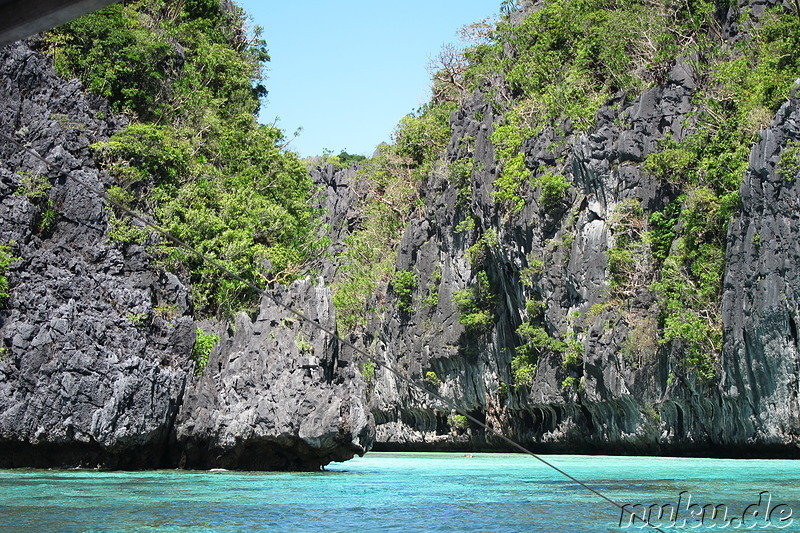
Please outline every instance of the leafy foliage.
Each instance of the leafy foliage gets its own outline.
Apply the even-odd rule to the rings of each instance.
[[[351,154],[344,150],[340,151],[339,155],[334,155],[332,151],[324,150],[322,155],[306,158],[304,161],[308,167],[321,166],[331,163],[336,169],[347,168],[362,162],[367,159],[367,157],[359,154]]]
[[[503,163],[500,175],[494,182],[495,190],[494,195],[496,200],[507,207],[512,212],[517,212],[521,210],[525,202],[523,188],[530,173],[521,150],[523,141],[535,134],[537,130],[532,125],[533,120],[529,111],[523,103],[511,109],[504,117],[502,123],[496,126],[491,136],[491,140],[496,149],[498,157]]]
[[[431,384],[432,385],[436,386],[441,385],[442,381],[434,371],[428,371],[425,375],[424,381]]]
[[[382,145],[377,156],[364,161],[356,176],[368,192],[361,206],[362,216],[362,225],[345,238],[346,247],[337,258],[340,263],[332,289],[338,324],[341,331],[350,331],[366,322],[368,300],[378,291],[379,284],[389,281],[395,274],[396,250],[409,216],[417,206],[419,199],[412,164],[408,158],[398,154],[393,146]]]
[[[432,165],[440,156],[443,149],[450,139],[450,132],[449,117],[456,107],[455,102],[445,102],[440,104],[427,104],[417,111],[402,118],[394,134],[394,141],[393,148],[399,156],[408,158],[414,170],[416,179],[426,178],[432,169]]]
[[[376,366],[374,362],[370,360],[366,360],[361,366],[361,373],[364,380],[367,384],[371,384],[374,379],[375,375]]]
[[[610,221],[614,231],[614,245],[608,252],[608,265],[612,283],[612,290],[615,295],[623,297],[633,296],[638,290],[643,288],[651,280],[648,269],[650,264],[649,255],[650,249],[644,213],[637,199],[629,199],[621,202],[617,205],[616,210]]]
[[[516,355],[512,358],[511,368],[515,386],[529,386],[533,383],[539,359],[545,352],[565,352],[570,346],[566,343],[550,335],[543,325],[544,312],[547,304],[540,300],[533,299],[526,302],[527,320],[518,327],[516,332],[524,342],[516,350]],[[573,349],[568,353],[569,359],[569,365],[578,361],[577,349]]]
[[[266,92],[261,82],[264,62],[269,59],[258,27],[249,35],[244,29],[244,13],[238,8],[224,9],[217,0],[190,0],[174,3],[158,0],[135,0],[114,5],[49,32],[44,42],[61,74],[79,77],[88,89],[109,99],[114,110],[135,117],[128,127],[112,136],[110,140],[93,146],[97,158],[116,180],[109,194],[126,205],[153,213],[158,223],[177,237],[251,282],[288,281],[303,273],[327,243],[317,242],[316,213],[308,204],[314,188],[306,170],[295,154],[285,151],[283,133],[275,127],[257,124],[255,115]],[[177,272],[187,272],[192,284],[196,312],[204,315],[229,313],[253,304],[256,294],[168,241],[156,241],[155,251],[162,262]],[[130,225],[122,212],[110,214],[111,236],[122,243],[146,242],[142,231]]]
[[[547,171],[539,180],[541,187],[541,194],[540,198],[544,207],[549,210],[559,204],[563,199],[567,190],[569,189],[570,185],[566,178],[563,174]]]
[[[25,172],[20,174],[20,185],[14,194],[26,196],[36,209],[35,227],[38,232],[44,235],[48,234],[53,229],[57,217],[52,199],[50,197],[50,191],[52,187],[47,176],[34,173]]]
[[[192,350],[192,357],[195,363],[195,375],[201,375],[208,362],[208,358],[214,345],[221,339],[218,335],[211,333],[205,333],[199,326],[196,330],[196,334],[195,343]]]
[[[800,174],[800,142],[795,141],[793,142],[789,142],[781,155],[778,165],[778,171],[785,180],[789,182],[794,182]]]
[[[696,41],[702,30],[711,24],[714,5],[709,2],[681,4],[663,0],[654,4],[631,0],[620,1],[600,0],[562,0],[546,2],[527,12],[519,23],[514,23],[507,17],[503,18],[494,30],[495,41],[477,45],[465,53],[471,64],[464,79],[475,88],[500,72],[504,79],[503,89],[518,103],[517,108],[537,109],[540,117],[553,121],[568,119],[575,126],[583,129],[592,125],[596,111],[611,95],[621,90],[633,92],[664,77],[671,61],[682,48]]]
[[[461,429],[465,429],[469,426],[469,422],[468,418],[464,415],[458,414],[452,414],[448,416],[448,424],[453,428]]]
[[[18,260],[19,258],[12,255],[12,253],[10,244],[0,245],[0,305],[4,305],[10,296],[9,291],[9,281],[7,275],[6,275],[11,264]]]
[[[453,302],[461,313],[459,320],[469,333],[476,335],[484,334],[490,331],[494,326],[494,311],[495,295],[491,288],[486,271],[479,271],[474,284],[464,289],[456,291],[453,296]]]
[[[264,41],[260,39],[260,29],[256,28],[252,39],[243,33],[244,13],[241,9],[225,10],[217,0],[195,0],[173,3],[162,0],[136,0],[114,5],[53,30],[45,39],[60,74],[79,77],[92,92],[109,99],[115,111],[131,113],[143,122],[193,124],[208,122],[208,113],[229,117],[255,113],[258,108],[258,98],[266,93],[260,82],[263,62],[269,59]]]
[[[356,177],[368,191],[362,205],[362,225],[345,238],[346,247],[339,257],[340,264],[333,287],[338,324],[342,331],[350,331],[366,322],[367,307],[369,299],[378,292],[380,287],[394,276],[397,248],[410,216],[422,203],[419,193],[419,186],[432,175],[438,163],[443,166],[442,152],[450,138],[451,132],[449,118],[456,105],[453,101],[428,104],[401,119],[393,135],[393,143],[379,145],[376,156],[362,161]],[[401,309],[410,310],[410,301],[401,300]],[[438,304],[438,294],[435,300],[426,300],[427,304]],[[401,292],[411,286],[401,282]]]
[[[412,298],[413,300],[413,292],[417,289],[419,280],[417,275],[412,270],[398,270],[391,282],[391,285],[394,291],[398,296],[398,308],[404,312],[409,312],[413,311]]]
[[[697,98],[701,111],[698,115],[696,131],[679,143],[666,137],[661,151],[648,156],[642,167],[651,174],[679,185],[684,193],[662,211],[651,214],[649,236],[653,257],[660,267],[656,281],[650,286],[658,299],[659,310],[658,324],[662,343],[674,343],[682,348],[684,365],[705,382],[711,382],[716,374],[717,359],[722,343],[721,301],[727,229],[730,218],[740,204],[739,190],[748,162],[750,147],[779,105],[785,100],[800,68],[797,55],[789,52],[797,48],[800,19],[779,7],[764,15],[761,28],[750,28],[750,38],[724,50],[708,47],[704,51],[712,58],[701,73],[709,80],[702,86]]]
[[[485,267],[492,249],[498,246],[498,238],[495,230],[489,229],[478,238],[475,243],[466,250],[466,256],[470,263],[473,269],[480,269]]]

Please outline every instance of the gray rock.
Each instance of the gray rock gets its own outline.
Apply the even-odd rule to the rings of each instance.
[[[657,308],[646,282],[630,297],[627,310],[592,306],[609,302],[608,252],[615,244],[613,221],[621,202],[633,199],[648,213],[663,209],[680,194],[676,186],[643,173],[640,165],[666,135],[679,142],[694,130],[692,98],[697,84],[690,57],[675,64],[664,82],[631,99],[618,95],[599,110],[594,128],[586,135],[575,134],[568,126],[548,129],[522,143],[526,163],[533,173],[541,166],[565,174],[574,186],[560,204],[546,209],[536,188],[520,188],[525,204],[519,214],[508,214],[496,205],[492,192],[499,168],[489,136],[497,120],[489,95],[476,91],[451,116],[452,136],[445,155],[448,162],[471,156],[481,170],[472,173],[472,199],[460,203],[456,185],[434,172],[423,186],[424,212],[410,223],[398,248],[397,269],[414,269],[419,279],[410,314],[399,310],[394,299],[372,302],[381,312],[372,316],[360,342],[382,361],[508,435],[539,451],[715,455],[798,456],[798,425],[798,314],[797,181],[777,175],[775,167],[788,142],[798,139],[797,95],[781,109],[752,152],[750,169],[742,187],[743,209],[730,226],[723,313],[725,338],[718,383],[706,386],[681,369],[679,347],[659,343],[655,333]],[[477,427],[459,430],[449,421],[450,409],[379,367],[370,390],[376,425],[376,449],[397,450],[502,449],[496,438]],[[526,318],[525,303],[530,298],[546,302],[541,326],[551,335],[580,342],[582,362],[564,367],[562,353],[545,351],[540,358],[534,383],[529,387],[512,387],[511,361],[523,340],[515,331]],[[451,295],[473,283],[477,272],[465,257],[466,249],[489,230],[499,235],[484,266],[496,295],[493,331],[479,337],[468,333],[460,323]],[[544,265],[531,286],[522,286],[522,273],[535,260]],[[457,232],[455,226],[470,217],[477,221],[475,231]],[[432,290],[438,291],[438,304],[431,308],[421,304]],[[442,383],[424,382],[427,372],[434,372]],[[729,38],[739,39],[735,25],[727,25]]]
[[[371,417],[362,404],[363,383],[348,359],[340,356],[337,344],[307,324],[272,325],[284,317],[266,301],[255,324],[243,315],[237,318],[203,378],[192,379],[195,328],[189,291],[179,278],[158,268],[142,245],[116,243],[108,237],[107,202],[12,143],[2,142],[0,146],[0,244],[10,243],[14,255],[19,257],[8,273],[12,294],[0,315],[0,468],[71,466],[118,468],[194,467],[313,469],[366,452],[372,442]],[[21,42],[0,50],[0,129],[72,176],[98,189],[111,184],[113,179],[97,170],[88,145],[103,140],[125,125],[125,121],[112,115],[104,101],[84,94],[78,81],[66,82],[56,76],[46,59]],[[314,319],[332,327],[334,323],[328,290],[309,283],[295,285],[293,304],[300,302]],[[22,182],[38,175],[52,186],[48,194],[58,218],[52,228],[43,231],[39,225],[46,203],[20,194]]]
[[[729,228],[726,272],[723,301],[723,320],[726,333],[722,365],[726,370],[721,389],[740,406],[739,430],[761,446],[779,448],[800,446],[800,404],[798,399],[800,348],[798,333],[800,299],[800,223],[797,218],[800,176],[784,172],[779,163],[790,144],[800,142],[800,100],[795,96],[782,106],[768,129],[762,130],[759,141],[753,148],[741,192],[742,209]]]
[[[176,426],[176,439],[180,466],[192,468],[229,468],[266,470],[315,470],[333,461],[345,461],[370,449],[374,437],[372,417],[363,401],[365,384],[352,361],[340,356],[339,342],[286,310],[285,305],[302,312],[311,320],[327,328],[336,328],[330,290],[307,279],[294,282],[288,290],[276,290],[275,294],[281,306],[264,297],[257,317],[253,320],[243,313],[237,315],[212,353],[205,371],[189,385]]]
[[[10,268],[11,297],[0,313],[0,333],[4,346],[0,359],[0,467],[31,466],[103,466],[111,468],[166,467],[168,440],[184,387],[194,335],[185,287],[155,267],[140,247],[121,248],[107,238],[106,202],[11,143],[0,144],[0,241],[11,244],[14,255],[21,258]],[[87,147],[125,124],[110,115],[104,103],[84,95],[78,81],[66,83],[55,75],[47,61],[21,42],[0,50],[0,110],[3,131],[70,174],[100,189],[104,187]],[[45,205],[20,193],[21,181],[40,175],[53,186],[48,195],[58,215],[52,229],[46,232],[38,227]],[[180,302],[178,316],[169,323],[158,316],[155,307],[161,302]]]

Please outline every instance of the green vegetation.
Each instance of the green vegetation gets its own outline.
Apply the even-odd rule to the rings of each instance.
[[[528,266],[521,269],[520,272],[520,280],[524,286],[529,288],[533,287],[537,279],[541,278],[544,268],[544,260],[528,257]]]
[[[407,270],[398,270],[391,282],[392,288],[398,297],[398,308],[404,312],[413,312],[413,294],[418,286],[418,277],[413,271]]]
[[[442,270],[441,265],[437,265],[431,275],[430,284],[428,288],[428,295],[423,300],[423,306],[433,309],[437,307],[439,303],[439,288],[442,278]]]
[[[339,330],[347,333],[366,323],[369,299],[377,293],[380,285],[387,282],[395,276],[396,249],[407,224],[409,216],[418,205],[419,197],[415,182],[414,166],[409,158],[399,154],[395,147],[383,144],[380,148],[380,155],[363,162],[355,178],[369,191],[361,207],[363,221],[361,226],[345,238],[346,247],[337,258],[340,264],[335,281],[332,286]]]
[[[311,157],[304,160],[307,166],[322,166],[328,164],[332,164],[336,169],[347,168],[364,161],[368,158],[361,155],[348,153],[346,150],[342,150],[338,155],[333,155],[333,152],[328,150],[324,150],[322,156]]]
[[[573,376],[569,376],[564,378],[561,384],[562,390],[569,390],[577,386],[578,382],[577,378]]]
[[[547,209],[552,209],[563,201],[566,191],[569,189],[570,185],[566,178],[563,174],[547,171],[538,181],[541,187],[541,193],[540,198],[543,206]]]
[[[671,65],[672,59],[682,52],[682,48],[697,41],[702,32],[711,24],[714,5],[708,2],[671,5],[667,0],[655,5],[632,0],[611,2],[607,0],[563,0],[548,2],[529,12],[519,24],[514,24],[507,18],[502,18],[495,31],[493,41],[473,47],[465,53],[470,62],[465,81],[474,88],[500,72],[506,82],[501,89],[514,99],[517,114],[527,113],[534,122],[568,120],[576,127],[584,129],[592,126],[596,111],[611,95],[621,90],[632,93],[663,79]]]
[[[34,173],[25,172],[20,174],[20,185],[14,194],[26,196],[31,203],[36,207],[36,213],[35,226],[37,231],[45,236],[53,230],[57,216],[54,207],[53,202],[50,198],[50,190],[52,187],[47,176]]]
[[[132,324],[138,327],[144,326],[146,323],[148,317],[148,313],[140,313],[128,312],[126,315],[126,319]]]
[[[11,246],[12,242],[7,244],[0,245],[0,306],[4,306],[10,296],[9,289],[9,281],[7,276],[8,270],[12,263],[20,259],[12,254]]]
[[[526,353],[524,354],[519,354],[512,358],[511,367],[514,382],[513,385],[518,386],[528,386],[532,385],[536,374],[538,357],[532,357],[531,354]]]
[[[463,138],[449,161],[443,152],[451,139],[450,117],[469,90],[480,89],[493,106],[491,139],[499,165],[492,196],[507,216],[516,214],[533,198],[545,213],[554,214],[569,201],[573,175],[560,154],[551,165],[538,167],[522,151],[532,137],[546,131],[556,137],[591,130],[599,108],[615,95],[633,95],[666,79],[679,56],[696,72],[695,114],[686,125],[690,134],[666,131],[658,150],[642,162],[643,171],[670,184],[675,197],[658,212],[647,214],[637,200],[620,201],[608,223],[615,245],[607,252],[611,286],[605,302],[596,304],[582,317],[584,322],[613,309],[630,328],[621,353],[627,362],[641,364],[664,343],[678,348],[684,368],[705,382],[713,382],[722,340],[721,301],[727,225],[740,203],[739,190],[752,143],[787,95],[800,70],[800,16],[781,5],[769,9],[756,25],[746,11],[739,22],[749,37],[721,45],[718,14],[736,6],[726,1],[548,0],[510,21],[518,2],[505,0],[496,25],[477,24],[465,29],[473,43],[464,50],[447,48],[434,69],[432,101],[400,120],[391,144],[383,144],[374,158],[330,152],[313,161],[342,167],[359,163],[356,180],[363,195],[360,226],[346,238],[333,288],[339,331],[346,334],[367,323],[367,314],[386,304],[389,288],[397,295],[399,310],[410,312],[420,279],[413,271],[397,271],[397,246],[409,221],[422,204],[420,192],[434,178],[458,188],[459,232],[474,232],[477,218],[471,214],[472,184],[485,176],[474,155],[475,138]],[[308,205],[314,191],[303,162],[287,150],[282,131],[254,120],[264,93],[263,67],[268,55],[258,28],[247,34],[241,10],[223,11],[216,0],[129,0],[50,32],[42,41],[61,73],[80,78],[88,89],[110,100],[113,109],[132,118],[129,127],[93,147],[97,159],[116,181],[107,193],[120,204],[148,212],[170,232],[253,283],[284,282],[307,272],[329,243],[317,241],[317,212]],[[224,314],[253,304],[256,295],[192,256],[128,220],[122,211],[109,209],[110,235],[119,245],[148,244],[160,263],[191,278],[198,314]],[[466,251],[474,276],[472,284],[452,297],[468,334],[481,335],[494,328],[495,298],[486,269],[499,244],[496,231],[487,228]],[[577,340],[548,334],[537,292],[527,306],[527,321],[516,331],[523,341],[511,363],[515,385],[531,385],[542,353],[562,353],[564,368],[577,368],[583,348]],[[56,219],[45,179],[24,175],[21,190],[38,207],[39,232],[51,232]],[[800,144],[789,142],[776,167],[787,184],[798,179]],[[541,282],[545,260],[531,257],[519,277],[528,290]],[[557,230],[564,248],[572,244],[574,216]],[[438,291],[429,286],[419,295],[430,308],[438,306]],[[634,309],[637,295],[647,292],[655,302],[649,310]],[[63,116],[52,117],[66,127],[81,129]],[[630,117],[616,117],[622,128]],[[483,111],[472,118],[483,122]]]
[[[465,415],[457,414],[452,414],[448,416],[448,423],[452,428],[459,429],[464,429],[468,428],[469,424],[469,420]]]
[[[302,332],[298,332],[295,338],[295,345],[301,355],[309,355],[313,354],[314,348],[312,344],[308,340]]]
[[[495,188],[494,196],[496,200],[513,212],[517,212],[521,210],[525,203],[523,187],[530,175],[530,170],[525,163],[524,155],[521,151],[522,143],[537,132],[530,124],[530,117],[526,111],[518,106],[510,110],[504,117],[503,122],[494,129],[491,139],[496,149],[498,158],[503,162],[501,174],[494,182]]]
[[[408,158],[413,169],[414,179],[427,179],[429,174],[433,169],[433,164],[441,157],[443,149],[450,139],[451,132],[449,122],[449,116],[456,108],[456,104],[452,102],[427,104],[414,113],[408,115],[401,120],[394,136],[393,149],[402,157]]]
[[[179,308],[177,304],[171,303],[161,303],[154,308],[154,314],[164,320],[170,322],[175,319],[178,315]]]
[[[371,384],[374,379],[375,375],[376,366],[373,361],[367,360],[362,364],[361,369],[361,373],[364,380],[368,385]]]
[[[800,172],[800,142],[796,141],[790,141],[782,153],[778,165],[778,170],[782,177],[788,182],[792,182],[796,181]]]
[[[479,271],[474,284],[464,289],[456,291],[453,296],[453,301],[460,313],[459,322],[464,325],[468,333],[475,335],[487,334],[494,326],[494,311],[495,295],[491,288],[486,271]]]
[[[620,297],[631,297],[651,280],[648,277],[648,271],[650,246],[648,242],[644,212],[637,199],[628,199],[618,203],[616,210],[610,221],[614,237],[614,245],[608,252],[608,266],[611,279],[613,295]]]
[[[466,251],[466,256],[470,263],[473,269],[478,269],[483,268],[488,260],[491,250],[498,245],[498,240],[496,230],[489,229],[471,246]]]
[[[475,168],[475,163],[473,157],[463,157],[449,164],[449,176],[451,181],[458,187],[459,193],[458,200],[462,203],[466,203],[471,197],[472,192],[471,183],[471,177],[472,173]],[[469,218],[464,221],[465,223],[472,218]]]
[[[642,167],[655,176],[679,184],[684,192],[662,212],[651,214],[649,237],[652,253],[658,269],[656,280],[649,288],[657,295],[659,308],[658,327],[662,343],[678,343],[683,349],[683,364],[703,381],[711,382],[716,374],[717,359],[722,342],[721,301],[727,227],[731,216],[739,206],[739,190],[748,162],[751,145],[756,141],[759,128],[764,127],[787,96],[800,68],[800,58],[793,52],[800,43],[800,18],[778,6],[767,13],[760,28],[751,28],[751,38],[726,49],[708,45],[695,47],[711,57],[701,67],[701,72],[709,81],[701,87],[697,99],[701,110],[696,131],[680,142],[665,138],[663,150],[649,156]],[[632,331],[635,336],[652,329],[649,324],[642,324]],[[742,22],[748,24],[746,13],[742,15]]]
[[[196,334],[195,343],[192,350],[192,358],[195,363],[195,375],[201,375],[208,362],[208,358],[214,345],[221,339],[218,335],[211,333],[205,333],[199,326],[196,330]]]
[[[523,339],[523,344],[517,347],[516,354],[512,359],[511,368],[515,386],[529,386],[533,383],[539,358],[547,351],[554,352],[565,352],[570,346],[566,343],[555,338],[548,333],[543,325],[546,303],[540,300],[528,300],[526,306],[527,320],[517,328],[516,333]],[[582,352],[578,356],[576,350],[572,349],[568,354],[570,364],[575,363],[582,358]]]
[[[522,143],[548,126],[565,123],[583,132],[593,125],[596,112],[613,94],[623,91],[632,94],[665,78],[674,59],[688,47],[703,41],[704,32],[713,24],[714,3],[702,2],[674,5],[668,0],[650,4],[635,0],[616,1],[602,0],[560,0],[546,2],[530,11],[517,25],[504,16],[491,34],[493,38],[467,49],[464,54],[468,62],[463,81],[468,87],[490,86],[497,102],[503,102],[503,120],[491,136],[503,168],[495,184],[495,197],[512,212],[518,212],[525,203],[526,191],[531,173],[521,151]],[[552,205],[564,191],[563,181],[552,181],[549,177],[543,184],[543,205]],[[500,74],[502,83],[493,80]]]
[[[258,28],[247,34],[242,10],[225,11],[217,0],[189,0],[175,4],[161,0],[136,0],[117,4],[51,31],[43,40],[60,73],[68,77],[78,77],[89,90],[110,100],[113,110],[134,118],[128,127],[93,147],[96,157],[116,180],[109,194],[126,205],[153,214],[160,226],[251,282],[288,281],[305,272],[314,256],[327,245],[316,241],[316,212],[308,205],[313,189],[305,167],[295,154],[285,151],[283,132],[272,126],[258,125],[255,115],[266,92],[262,84],[264,62],[269,59]],[[192,283],[195,310],[199,315],[225,314],[253,305],[257,294],[220,274],[217,270],[171,243],[154,236],[152,250],[163,264],[177,272],[187,272]],[[144,230],[132,226],[123,212],[110,213],[111,237],[121,243],[143,243],[148,239]]]
[[[424,381],[431,384],[432,385],[437,386],[441,384],[442,382],[441,380],[436,373],[437,372],[432,371],[428,371],[425,375]]]
[[[451,135],[449,117],[456,107],[454,102],[443,101],[430,103],[401,119],[393,135],[393,143],[379,146],[377,156],[362,161],[356,177],[368,191],[361,207],[363,224],[345,239],[346,248],[337,258],[340,264],[333,288],[339,330],[345,333],[365,324],[370,298],[384,290],[385,284],[391,282],[392,288],[400,298],[400,310],[411,311],[411,296],[418,282],[408,274],[401,274],[398,279],[395,267],[398,245],[412,213],[423,204],[419,194],[420,185],[439,169],[446,168],[442,155]],[[456,180],[468,181],[470,160],[466,158],[451,168]],[[438,292],[432,292],[425,300],[424,304],[434,308],[438,303]]]
[[[578,366],[583,362],[584,346],[581,342],[573,338],[574,339],[568,339],[566,343],[566,347],[562,361],[562,368],[566,370],[570,367]]]

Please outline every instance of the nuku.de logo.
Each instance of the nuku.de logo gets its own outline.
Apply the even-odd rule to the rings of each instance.
[[[708,504],[693,503],[691,494],[687,491],[681,491],[678,496],[677,502],[673,503],[647,505],[640,503],[622,505],[619,523],[619,528],[648,528],[652,526],[671,529],[693,529],[698,528],[711,529],[756,530],[783,529],[790,526],[794,521],[792,508],[784,503],[775,502],[769,491],[763,491],[759,493],[757,502],[749,505],[740,513],[724,504]]]

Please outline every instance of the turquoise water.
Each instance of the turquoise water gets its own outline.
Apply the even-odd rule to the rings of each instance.
[[[0,471],[0,532],[170,532],[311,531],[344,532],[372,531],[511,532],[543,531],[556,533],[639,531],[639,525],[619,528],[620,511],[529,456],[506,454],[448,454],[370,453],[366,457],[330,466],[325,473],[271,473],[162,471],[130,473],[26,470]],[[760,531],[800,531],[800,462],[779,460],[730,460],[589,456],[545,456],[548,460],[622,504],[667,504],[691,496],[691,503],[725,505],[730,517],[740,517],[750,507],[749,523]],[[679,521],[691,512],[661,521],[666,530],[716,530],[723,522]],[[770,501],[762,495],[762,505],[757,505],[761,491],[769,491]],[[770,522],[757,520],[772,511]],[[738,524],[728,520],[729,531]],[[785,515],[788,508],[795,517]]]

